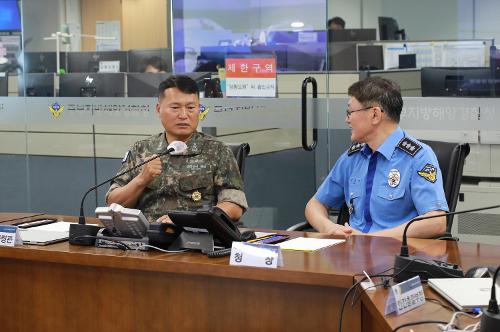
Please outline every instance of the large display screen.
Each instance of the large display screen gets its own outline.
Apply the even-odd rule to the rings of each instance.
[[[21,20],[17,1],[9,0],[0,0],[0,31],[21,31]]]

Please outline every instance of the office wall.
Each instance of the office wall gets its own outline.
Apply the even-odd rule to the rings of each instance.
[[[164,48],[168,47],[167,23],[169,15],[167,1],[165,0],[121,0],[122,4],[122,49],[126,50],[136,48],[156,48],[160,47]]]
[[[25,0],[22,2],[23,28],[23,34],[25,51],[55,51],[56,46],[54,41],[47,41],[43,40],[44,37],[48,37],[53,33],[59,30],[61,19],[62,21],[60,8],[61,2],[60,0],[46,0],[42,1],[36,0]]]
[[[96,21],[122,21],[122,11],[121,0],[108,0],[104,1],[100,0],[81,0],[82,33],[82,34],[95,35],[96,33]],[[82,38],[82,51],[96,51],[96,44],[94,38]],[[123,43],[123,32],[122,34],[122,45]]]
[[[499,20],[500,6],[500,1],[496,0],[475,0],[475,10],[476,14],[475,25],[476,29],[475,38],[495,38],[496,42],[500,41],[500,25],[498,24]]]

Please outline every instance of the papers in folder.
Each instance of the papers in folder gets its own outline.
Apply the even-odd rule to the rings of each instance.
[[[345,239],[327,239],[311,238],[300,237],[285,241],[279,244],[282,250],[286,250],[303,251],[310,252],[314,251],[330,246],[345,242]]]

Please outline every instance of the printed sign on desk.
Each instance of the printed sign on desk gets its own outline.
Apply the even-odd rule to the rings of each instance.
[[[13,246],[22,244],[22,241],[19,234],[18,228],[17,226],[5,225],[0,225],[0,246],[8,246],[13,247]]]
[[[389,295],[386,304],[384,313],[387,315],[395,311],[397,315],[404,313],[424,304],[425,302],[425,297],[420,278],[418,275],[412,278],[398,284],[394,285],[390,288]]]
[[[225,62],[226,78],[226,96],[231,97],[276,97],[276,60],[273,56],[269,58],[226,58]]]
[[[274,268],[283,266],[283,260],[281,250],[279,246],[268,244],[259,244],[240,242],[233,242],[232,245],[230,261],[230,265],[238,265],[259,267]]]

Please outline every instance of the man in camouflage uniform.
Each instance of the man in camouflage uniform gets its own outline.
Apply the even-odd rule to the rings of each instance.
[[[171,222],[166,214],[171,210],[194,210],[215,205],[222,209],[234,220],[238,220],[248,206],[243,189],[243,182],[233,155],[229,148],[223,143],[210,136],[197,131],[199,116],[199,93],[196,83],[188,76],[171,76],[159,85],[159,98],[155,109],[166,131],[149,138],[135,143],[125,156],[120,172],[130,168],[146,159],[166,150],[168,145],[174,141],[184,141],[188,150],[179,155],[164,155],[149,162],[143,166],[116,179],[112,182],[105,199],[108,204],[117,203],[126,207],[140,209],[149,221]]]

